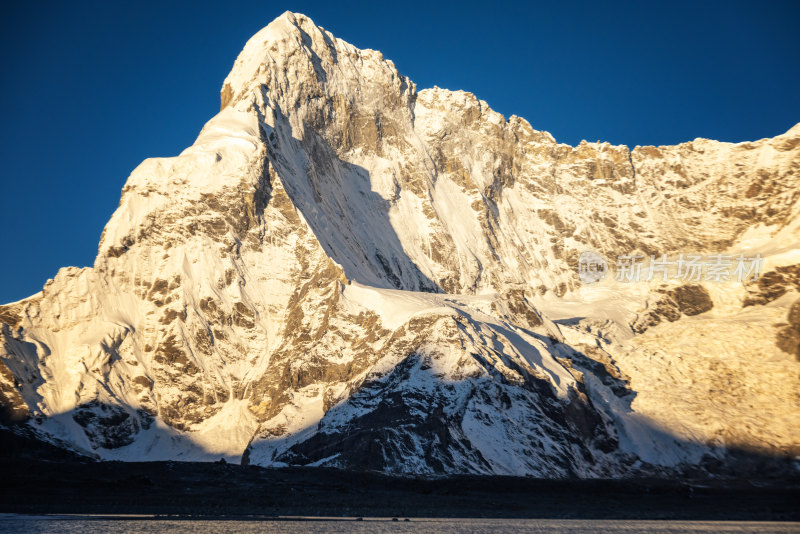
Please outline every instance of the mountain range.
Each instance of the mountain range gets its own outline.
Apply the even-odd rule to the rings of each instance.
[[[378,51],[356,49],[302,15],[286,12],[248,41],[222,86],[220,111],[203,128],[194,144],[175,157],[147,159],[132,172],[122,191],[120,203],[104,230],[93,267],[64,267],[36,295],[0,307],[0,424],[99,460],[225,460],[265,466],[322,466],[406,475],[498,474],[558,478],[598,478],[698,473],[711,476],[794,472],[800,445],[800,126],[773,138],[735,144],[699,139],[673,146],[619,146],[598,142],[567,146],[517,116],[505,118],[469,92],[419,88]],[[596,284],[581,281],[581,256],[589,251],[620,272],[619,257],[663,258],[694,254],[718,258],[759,258],[759,272],[744,279],[706,276],[629,281],[610,273]]]

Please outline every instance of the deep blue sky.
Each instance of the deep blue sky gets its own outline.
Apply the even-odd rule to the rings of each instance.
[[[501,113],[523,115],[536,128],[550,131],[560,141],[574,144],[583,139],[629,144],[672,144],[700,137],[739,141],[778,135],[800,120],[800,2],[550,2],[367,2],[196,2],[15,2],[0,8],[2,138],[0,142],[0,228],[4,235],[0,258],[0,303],[34,294],[63,265],[92,265],[101,230],[118,203],[120,191],[129,172],[146,157],[175,155],[192,143],[204,122],[219,110],[219,86],[248,37],[287,9],[309,15],[315,22],[359,47],[379,49],[421,88],[436,86],[471,91]]]

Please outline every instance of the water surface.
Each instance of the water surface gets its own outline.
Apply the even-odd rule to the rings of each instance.
[[[172,520],[141,517],[117,518],[113,519],[83,516],[30,516],[9,515],[0,517],[0,532],[62,533],[67,534],[121,533],[190,534],[222,531],[226,534],[262,533],[289,534],[343,533],[370,534],[417,534],[422,533],[453,534],[538,533],[558,534],[607,533],[634,533],[645,532],[662,534],[695,533],[762,533],[767,534],[800,533],[800,523],[763,522],[597,520],[509,519],[428,519],[415,518],[408,521],[370,518],[360,521],[349,519],[190,520]]]

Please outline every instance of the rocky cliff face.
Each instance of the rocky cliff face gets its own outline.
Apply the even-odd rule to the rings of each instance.
[[[594,477],[710,468],[740,449],[770,456],[797,455],[800,443],[798,332],[796,305],[800,283],[800,125],[773,139],[734,144],[699,139],[673,147],[624,147],[602,143],[560,144],[519,117],[504,118],[470,93],[419,89],[377,51],[355,49],[301,15],[286,13],[249,40],[223,85],[221,112],[206,124],[195,143],[175,158],[147,159],[129,176],[118,208],[105,228],[93,268],[64,268],[36,296],[0,307],[0,402],[4,424],[26,424],[45,436],[103,458],[208,460],[221,457],[264,465],[317,465],[423,474],[472,473]],[[767,275],[755,282],[622,283],[611,280],[583,287],[578,279],[578,255],[588,249],[604,255],[739,252],[764,256]]]

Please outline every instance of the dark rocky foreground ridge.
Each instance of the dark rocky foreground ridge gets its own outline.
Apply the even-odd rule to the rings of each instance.
[[[45,514],[144,514],[168,517],[209,517],[233,519],[284,516],[337,517],[493,517],[516,518],[736,520],[800,521],[800,480],[765,479],[756,484],[744,479],[720,481],[703,480],[669,481],[653,479],[606,480],[548,480],[518,477],[459,476],[435,479],[393,477],[373,472],[359,472],[320,468],[267,468],[218,463],[168,462],[95,462],[69,453],[60,448],[3,430],[0,434],[3,456],[0,460],[0,513]]]

